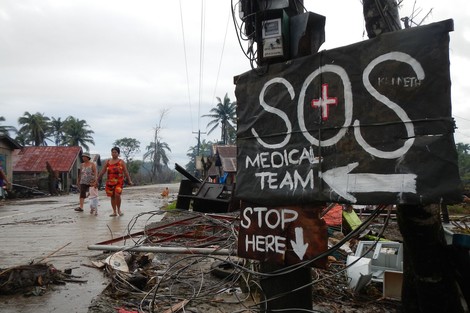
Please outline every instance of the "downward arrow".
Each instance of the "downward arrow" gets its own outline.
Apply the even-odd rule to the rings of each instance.
[[[303,260],[303,258],[306,252],[308,246],[308,242],[306,245],[304,242],[303,232],[303,228],[299,227],[295,227],[295,241],[292,240],[290,241],[294,252],[296,253],[300,260]]]
[[[349,192],[355,193],[386,192],[401,192],[416,193],[416,181],[417,175],[413,174],[380,174],[366,173],[350,174],[348,173],[358,166],[357,162],[341,167],[335,168],[322,173],[322,179],[339,195],[350,202],[354,203],[358,200]]]

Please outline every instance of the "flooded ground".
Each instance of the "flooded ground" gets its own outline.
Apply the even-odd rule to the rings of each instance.
[[[112,211],[109,200],[101,190],[100,195],[99,216],[90,215],[87,201],[85,205],[85,211],[80,213],[73,211],[78,205],[78,194],[73,194],[24,200],[8,200],[0,203],[0,237],[3,241],[0,245],[0,269],[46,261],[62,272],[69,268],[79,281],[84,279],[87,283],[67,283],[63,285],[54,285],[52,290],[46,291],[43,295],[26,297],[22,295],[0,296],[0,306],[3,313],[21,312],[26,313],[73,312],[82,313],[87,312],[91,301],[101,293],[109,281],[100,270],[90,267],[92,258],[103,252],[88,250],[87,246],[134,232],[141,231],[145,226],[146,220],[134,220],[133,217],[143,212],[157,210],[167,202],[159,196],[161,192],[167,185],[172,193],[177,192],[179,184],[157,185],[131,187],[124,189],[122,207],[125,216],[115,217],[109,216]]]
[[[74,211],[78,203],[78,194],[71,195],[4,202],[0,204],[0,234],[2,241],[0,248],[0,269],[7,269],[16,266],[46,261],[61,271],[71,270],[71,275],[87,282],[68,282],[64,285],[53,285],[41,295],[25,297],[23,294],[11,296],[0,296],[0,304],[1,312],[8,313],[18,312],[27,313],[66,312],[87,313],[111,313],[123,308],[132,310],[146,301],[138,297],[142,295],[121,287],[101,270],[91,267],[93,260],[103,259],[107,256],[101,251],[88,249],[88,246],[132,233],[140,232],[151,224],[158,223],[160,219],[165,219],[162,223],[168,223],[168,214],[151,214],[151,220],[146,213],[155,212],[169,201],[161,198],[160,194],[167,185],[127,187],[124,191],[122,209],[125,214],[120,217],[110,217],[111,209],[109,201],[101,191],[98,217],[90,215],[87,202],[85,211],[80,213]],[[168,280],[167,285],[161,284],[158,305],[166,309],[190,298],[191,300],[183,311],[195,313],[203,312],[210,313],[248,312],[253,304],[245,293],[241,294],[238,289],[223,287],[221,283],[229,278],[218,278],[210,273],[214,262],[213,258],[166,254],[158,258],[154,270],[158,269],[163,273],[163,278],[181,277],[182,272],[185,279]],[[347,283],[345,275],[336,275],[330,271],[315,270],[311,273],[315,277],[314,294],[315,310],[325,312],[396,312],[399,305],[397,301],[384,301],[379,293],[360,302],[346,287]],[[170,199],[174,199],[180,184],[170,185]],[[120,241],[112,244],[120,246],[124,243]],[[336,279],[324,280],[325,275]],[[254,296],[254,302],[259,303],[260,299]],[[190,293],[197,291],[198,297]],[[191,287],[188,297],[187,286]],[[186,263],[178,261],[186,258]],[[342,269],[344,264],[338,264]]]

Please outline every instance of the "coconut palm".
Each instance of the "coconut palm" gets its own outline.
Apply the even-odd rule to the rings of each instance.
[[[212,120],[208,123],[207,127],[212,127],[208,132],[209,135],[216,129],[220,126],[221,128],[221,141],[223,145],[229,143],[229,137],[230,131],[235,131],[236,119],[236,102],[231,102],[227,94],[226,94],[223,101],[218,97],[216,97],[218,101],[216,107],[211,109],[209,114],[202,116],[212,118]]]
[[[90,127],[85,120],[81,120],[72,116],[68,116],[64,122],[63,128],[64,136],[64,144],[67,146],[80,146],[84,148],[84,150],[89,151],[89,147],[88,144],[95,144],[92,136],[91,136],[94,132],[88,128]]]
[[[50,127],[49,124],[49,118],[43,114],[38,112],[34,114],[30,114],[29,112],[25,112],[23,116],[18,119],[18,124],[21,126],[17,134],[25,138],[26,143],[31,144],[35,146],[46,146],[47,135],[49,132]]]
[[[55,144],[56,146],[60,146],[64,141],[64,127],[65,121],[62,121],[60,117],[56,119],[57,118],[52,117],[50,123],[50,134],[54,139]]]
[[[163,166],[167,166],[169,162],[169,159],[165,151],[172,152],[168,144],[160,141],[155,141],[157,142],[152,142],[146,147],[146,151],[147,150],[143,156],[143,160],[149,159],[153,162],[152,169],[152,180],[156,175],[156,173],[162,173]]]
[[[16,129],[12,126],[0,125],[0,135],[9,135],[9,132],[12,131],[16,131]],[[0,116],[0,122],[4,122],[5,120],[6,119],[2,116]]]

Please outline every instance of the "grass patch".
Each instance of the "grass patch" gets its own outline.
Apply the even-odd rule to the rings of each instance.
[[[448,205],[448,213],[451,215],[470,215],[470,206],[467,204],[457,204],[455,205]]]
[[[176,201],[174,201],[170,203],[165,206],[164,206],[160,209],[165,210],[175,210],[176,208]]]

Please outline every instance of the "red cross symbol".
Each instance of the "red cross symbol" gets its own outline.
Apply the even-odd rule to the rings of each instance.
[[[328,84],[322,84],[322,87],[321,98],[312,100],[312,104],[311,104],[313,108],[320,108],[321,110],[322,116],[322,120],[326,120],[328,119],[329,109],[329,105],[337,105],[338,101],[337,97],[328,97]]]

